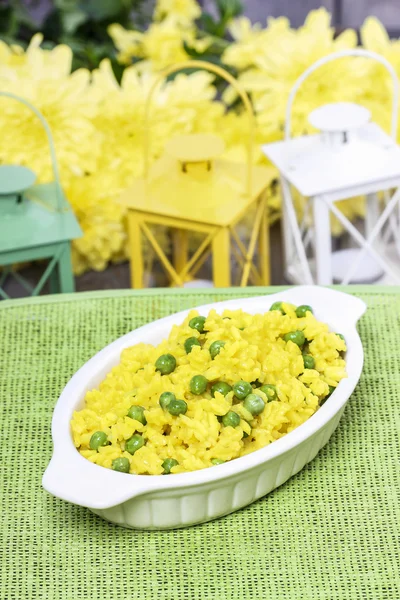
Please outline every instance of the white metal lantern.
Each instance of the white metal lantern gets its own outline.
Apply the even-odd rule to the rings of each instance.
[[[361,49],[355,49],[335,53],[319,60],[303,73],[292,88],[287,105],[284,141],[265,145],[262,150],[277,167],[280,173],[283,199],[283,232],[287,280],[297,283],[318,284],[369,282],[384,277],[390,282],[400,283],[399,253],[400,247],[399,213],[400,189],[400,148],[396,143],[399,85],[395,71],[388,61],[380,55]],[[393,96],[391,136],[387,135],[378,125],[370,121],[370,113],[366,108],[350,103],[329,104],[316,109],[309,117],[311,124],[320,130],[320,134],[291,138],[291,111],[297,92],[309,75],[324,64],[348,56],[355,56],[373,59],[385,66],[391,76],[393,84]],[[361,195],[366,197],[366,215],[363,233],[347,219],[335,204],[339,201]],[[357,247],[350,248],[333,252],[330,221],[331,212],[335,215]],[[301,224],[297,218],[292,197],[293,187],[307,200]],[[377,195],[383,191],[383,200]]]

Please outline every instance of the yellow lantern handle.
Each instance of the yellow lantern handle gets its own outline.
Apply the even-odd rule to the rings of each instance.
[[[251,197],[252,189],[252,167],[254,143],[255,119],[253,108],[249,97],[246,91],[242,88],[234,77],[229,72],[222,68],[209,62],[197,60],[189,60],[170,67],[161,72],[151,88],[146,101],[144,119],[144,179],[148,179],[150,164],[150,130],[149,126],[151,106],[154,94],[161,83],[170,75],[184,69],[191,68],[196,68],[205,70],[213,73],[224,79],[235,89],[242,101],[248,116],[249,125],[249,129],[246,146],[247,150],[247,169],[246,184],[247,194]]]

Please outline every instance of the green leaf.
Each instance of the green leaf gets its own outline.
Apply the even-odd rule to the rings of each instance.
[[[35,24],[26,8],[23,4],[17,3],[13,5],[11,3],[5,6],[1,5],[1,0],[0,1],[0,33],[5,34],[1,37],[7,36],[19,38],[19,35],[21,26],[28,30],[29,37],[35,29]]]
[[[43,24],[42,31],[45,39],[48,39],[57,42],[59,38],[63,33],[62,12],[57,8],[53,9],[45,20]]]
[[[204,51],[203,53],[199,53],[196,49],[192,47],[185,41],[184,40],[183,45],[184,49],[187,54],[191,57],[193,58],[197,58],[204,57]]]
[[[53,3],[54,4],[56,8],[60,9],[62,11],[72,11],[77,9],[78,1],[79,0],[54,0]]]
[[[111,58],[111,65],[115,76],[118,83],[121,83],[122,77],[125,67],[118,62],[115,58]]]
[[[225,22],[225,23],[243,13],[243,6],[240,0],[216,0],[217,9],[219,13],[221,20]]]
[[[66,11],[61,14],[62,25],[64,30],[66,34],[73,34],[77,29],[81,25],[87,20],[87,16],[84,12],[77,9],[73,9],[75,10]]]
[[[126,9],[133,10],[138,9],[143,2],[145,0],[121,0],[122,3],[125,8]]]
[[[204,11],[199,19],[199,23],[200,25],[204,30],[204,31],[212,35],[215,35],[218,28],[218,23],[216,22],[211,14]]]
[[[79,9],[88,15],[92,19],[95,21],[100,21],[115,18],[125,7],[125,2],[122,0],[80,0],[78,4]]]
[[[17,28],[17,21],[16,16],[14,12],[10,6],[0,7],[0,32],[3,34],[7,34],[12,36],[15,35]]]

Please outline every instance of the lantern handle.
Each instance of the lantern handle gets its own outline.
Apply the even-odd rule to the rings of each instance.
[[[252,166],[254,146],[255,118],[253,108],[249,97],[246,91],[242,88],[234,77],[224,69],[207,61],[195,60],[190,60],[169,67],[162,71],[152,86],[146,100],[144,119],[144,179],[148,179],[150,164],[150,135],[149,120],[152,100],[155,92],[161,83],[170,75],[184,69],[191,68],[196,68],[205,70],[213,73],[224,79],[233,87],[240,97],[243,103],[248,116],[249,128],[247,140],[247,171],[246,184],[247,194],[251,197],[252,189]]]
[[[56,186],[57,202],[57,207],[58,213],[62,211],[64,202],[63,197],[55,149],[54,142],[50,127],[46,119],[38,109],[27,100],[15,94],[8,92],[0,91],[0,96],[7,97],[23,104],[29,108],[39,119],[46,133],[48,144],[49,145],[53,174]]]
[[[399,98],[399,81],[395,70],[388,60],[382,56],[374,52],[359,48],[345,50],[328,55],[318,60],[302,73],[293,86],[289,96],[286,108],[285,136],[285,140],[291,139],[291,121],[292,107],[296,96],[299,89],[306,79],[316,70],[327,63],[340,58],[354,56],[369,58],[381,63],[391,75],[393,87],[392,117],[391,122],[391,137],[396,141],[397,129],[397,125]]]

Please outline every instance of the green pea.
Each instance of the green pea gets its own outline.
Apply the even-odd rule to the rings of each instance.
[[[276,399],[277,399],[277,391],[275,386],[270,384],[266,384],[261,387],[260,390],[267,396],[268,400],[268,401],[272,401]]]
[[[203,375],[196,375],[191,379],[190,384],[190,392],[196,395],[200,395],[205,392],[205,391],[207,387],[208,381]]]
[[[145,425],[147,424],[147,421],[144,414],[144,407],[140,406],[132,405],[134,406],[131,406],[128,412],[127,416]]]
[[[302,330],[297,330],[288,333],[283,336],[283,338],[286,342],[291,341],[296,344],[300,347],[301,346],[305,343],[305,336]]]
[[[112,469],[116,471],[125,473],[129,473],[130,467],[130,463],[128,458],[124,457],[119,457],[121,458],[117,458],[112,461]]]
[[[145,442],[144,438],[140,435],[139,434],[135,434],[125,442],[125,450],[131,454],[133,455],[139,449],[144,446]]]
[[[165,354],[160,356],[157,360],[155,364],[156,368],[162,375],[166,375],[171,373],[175,370],[176,366],[176,360],[174,356],[170,354]]]
[[[176,399],[170,401],[167,407],[168,412],[173,415],[177,416],[181,414],[185,414],[187,411],[187,404],[184,400],[180,400]]]
[[[272,311],[280,311],[283,315],[286,314],[282,306],[282,302],[280,301],[279,301],[272,304],[269,310]]]
[[[336,333],[337,336],[345,342],[346,342],[345,337],[344,338],[343,334],[339,333]]]
[[[204,333],[204,326],[206,319],[205,317],[201,316],[196,316],[198,317],[193,317],[189,322],[189,327],[196,330],[200,333]]]
[[[212,458],[214,459],[211,459],[211,463],[214,465],[220,465],[225,463],[225,460],[216,458]]]
[[[222,419],[222,424],[226,427],[230,426],[234,428],[238,426],[240,423],[240,417],[236,412],[230,411],[224,415]]]
[[[247,432],[243,431],[243,434],[242,439],[245,439],[250,436],[249,435]]]
[[[242,380],[237,382],[233,385],[233,390],[235,394],[235,395],[239,400],[243,400],[244,399],[252,392],[252,388],[251,384],[245,381]]]
[[[171,392],[164,392],[160,395],[159,399],[159,403],[162,409],[166,410],[168,406],[171,401],[176,399],[176,395]]]
[[[177,465],[179,464],[177,460],[173,458],[167,458],[163,461],[162,466],[165,472],[162,474],[170,474],[172,468]]]
[[[265,407],[265,403],[263,399],[255,394],[249,394],[244,401],[244,408],[250,412],[254,417],[262,413]]]
[[[314,369],[315,367],[315,360],[311,355],[305,354],[303,356],[304,369]]]
[[[217,340],[211,344],[209,350],[211,358],[214,359],[219,354],[221,349],[225,346],[225,342],[220,340]]]
[[[336,388],[333,386],[329,386],[329,392],[328,396],[332,395],[332,394],[335,390]]]
[[[200,347],[201,345],[197,338],[193,337],[189,337],[184,343],[184,347],[187,355],[188,354],[192,351],[192,350],[194,346],[198,346]]]
[[[98,448],[102,446],[106,446],[108,443],[108,439],[106,434],[102,431],[98,431],[94,433],[93,434],[90,439],[89,445],[92,450],[98,450]]]
[[[214,397],[216,392],[218,392],[225,396],[232,390],[231,386],[225,382],[219,381],[214,384],[211,388],[211,393],[212,397]]]
[[[296,312],[297,317],[300,318],[306,317],[307,312],[311,312],[313,315],[313,310],[311,306],[307,305],[301,305],[297,307],[295,312]]]

